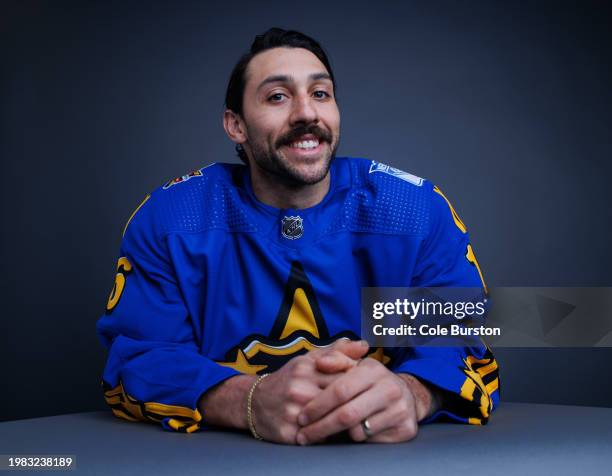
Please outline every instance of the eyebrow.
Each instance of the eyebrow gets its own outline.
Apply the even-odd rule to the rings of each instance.
[[[256,90],[258,91],[267,84],[280,82],[285,83],[290,83],[295,82],[294,77],[289,75],[274,75],[268,77],[261,82]],[[314,73],[309,75],[308,79],[314,81],[325,79],[332,81],[331,77],[328,73],[324,72],[320,72],[318,73]]]

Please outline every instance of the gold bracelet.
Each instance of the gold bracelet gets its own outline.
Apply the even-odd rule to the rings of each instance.
[[[252,398],[255,390],[259,383],[270,374],[264,374],[259,376],[256,380],[252,385],[248,394],[247,401],[247,418],[250,431],[254,438],[258,440],[264,440],[257,432],[253,421]]]

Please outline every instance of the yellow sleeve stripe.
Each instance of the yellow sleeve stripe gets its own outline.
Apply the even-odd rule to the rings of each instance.
[[[498,365],[495,359],[488,358],[482,359],[478,359],[472,356],[467,356],[465,359],[466,364],[470,370],[476,371],[482,378],[494,372],[498,369]]]
[[[126,413],[119,409],[113,408],[111,408],[112,411],[114,415],[120,418],[133,422],[138,422],[139,420],[126,414]]]
[[[133,218],[143,205],[147,202],[150,197],[150,194],[147,194],[146,196],[140,204],[132,213],[127,221],[123,230],[122,236],[125,236],[125,234],[130,223]]]
[[[167,421],[169,426],[176,431],[183,431],[187,433],[192,433],[198,430],[200,426],[196,422],[196,424],[189,425],[189,423],[183,422],[172,418]]]
[[[477,368],[476,371],[483,377],[497,370],[498,368],[497,362],[494,359],[490,364]]]
[[[472,355],[468,355],[465,359],[465,360],[470,367],[470,368],[475,364],[487,364],[492,361],[491,360],[490,358],[478,359]]]
[[[197,409],[193,410],[189,408],[185,407],[169,405],[159,403],[151,402],[146,402],[144,405],[146,410],[160,415],[167,416],[174,416],[185,417],[190,419],[196,422],[199,422],[203,419],[200,413]]]
[[[121,397],[120,395],[116,395],[111,397],[105,396],[106,403],[109,405],[114,405],[121,404]]]
[[[168,425],[175,430],[178,431],[185,425],[174,419],[169,419],[168,421]]]
[[[486,389],[489,394],[493,393],[495,391],[499,388],[499,379],[497,378],[494,380],[486,385]]]
[[[463,233],[467,233],[467,228],[460,218],[459,216],[450,202],[447,198],[437,186],[434,186],[434,192],[438,193],[446,202],[449,207],[454,221],[456,225]]]
[[[474,402],[475,398],[479,397],[479,409],[480,413],[484,419],[488,418],[493,407],[493,401],[490,395],[499,388],[499,378],[495,376],[495,378],[487,384],[484,383],[483,378],[488,375],[492,374],[496,375],[498,368],[496,360],[492,358],[479,359],[473,356],[467,356],[464,360],[466,378],[460,390],[460,396],[469,402]]]
[[[472,371],[465,371],[468,375],[461,388],[460,393],[461,397],[469,401],[474,401],[474,396],[478,393],[480,393],[480,405],[483,416],[487,417],[489,412],[491,400],[487,391],[486,393],[486,387],[479,376]],[[478,388],[479,392],[475,392],[476,388]]]
[[[123,392],[122,386],[120,385],[118,385],[118,386],[110,390],[105,391],[104,393],[105,397],[110,397],[118,395],[121,395]]]
[[[474,381],[470,378],[467,378],[461,388],[460,392],[460,396],[465,399],[469,401],[473,401],[473,395],[475,388],[476,390],[476,385]]]
[[[164,417],[171,417],[168,422],[169,426],[178,431],[188,427],[186,431],[190,433],[199,429],[202,416],[198,410],[180,406],[170,405],[154,402],[141,402],[135,399],[126,393],[121,382],[117,386],[104,392],[105,402],[110,406],[114,414],[119,417],[131,421],[146,421],[160,423]]]
[[[482,425],[482,420],[478,418],[468,418],[468,423],[472,425]]]
[[[186,429],[187,434],[188,433],[192,433],[196,431],[200,428],[200,426],[199,424],[195,424],[190,426]]]

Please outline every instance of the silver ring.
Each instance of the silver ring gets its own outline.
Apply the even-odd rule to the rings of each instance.
[[[374,434],[370,425],[369,420],[365,419],[361,422],[361,426],[366,437],[367,438],[371,438]]]

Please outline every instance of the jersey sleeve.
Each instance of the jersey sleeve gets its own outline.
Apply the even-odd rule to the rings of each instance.
[[[444,419],[473,424],[485,424],[499,401],[499,384],[498,365],[491,351],[483,341],[479,339],[470,347],[415,347],[399,349],[392,370],[397,373],[409,373],[437,389],[442,396],[442,407],[426,421]],[[467,229],[448,200],[438,188],[432,189],[431,222],[429,234],[423,245],[411,286],[416,287],[482,287],[487,292],[482,273],[472,250]]]
[[[104,396],[106,401],[116,416],[131,421],[146,421],[160,423],[165,429],[191,433],[201,427],[203,419],[197,405],[201,395],[210,388],[228,378],[239,374],[234,370],[220,365],[200,353],[194,334],[190,316],[182,296],[165,242],[156,232],[154,214],[149,202],[140,207],[126,228],[120,251],[114,286],[110,294],[105,312],[97,324],[98,335],[109,351],[103,375]]]

